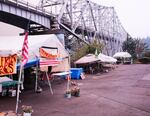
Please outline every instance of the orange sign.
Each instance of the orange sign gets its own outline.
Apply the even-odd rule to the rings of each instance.
[[[55,55],[51,54],[44,50],[45,49],[40,48],[40,56],[44,58],[55,59],[56,59],[58,55],[56,53]]]
[[[5,75],[12,74],[16,73],[16,67],[17,59],[17,55],[15,55],[17,54],[6,57],[0,57],[0,75]]]

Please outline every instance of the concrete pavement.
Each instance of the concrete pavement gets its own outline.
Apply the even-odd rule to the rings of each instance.
[[[92,75],[87,75],[85,80],[77,80],[80,86],[81,92],[81,97],[73,97],[70,99],[64,98],[64,92],[66,88],[66,82],[64,81],[60,83],[54,83],[52,84],[54,92],[54,95],[51,94],[48,88],[44,88],[44,92],[37,94],[32,91],[28,91],[21,94],[21,101],[20,105],[32,105],[34,109],[33,116],[90,116],[150,116],[150,75],[150,65],[140,64],[134,64],[132,65],[121,65],[117,68],[107,73]],[[3,97],[0,100],[0,111],[9,110],[15,110],[15,98]],[[20,111],[21,113],[21,108]]]

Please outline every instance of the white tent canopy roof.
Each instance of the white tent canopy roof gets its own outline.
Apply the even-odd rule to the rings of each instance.
[[[75,62],[75,64],[79,64],[90,63],[94,62],[99,61],[107,63],[115,63],[118,61],[114,58],[109,56],[107,56],[101,53],[98,55],[98,57],[93,54],[89,54],[81,58]]]
[[[76,61],[75,64],[83,64],[95,62],[99,60],[100,59],[96,58],[97,57],[93,54],[89,54],[85,56]]]
[[[130,58],[132,56],[127,52],[118,52],[116,53],[115,53],[113,57],[116,58]]]
[[[110,56],[107,56],[101,53],[98,55],[98,59],[100,59],[100,61],[108,63],[116,63],[118,61],[116,59]]]
[[[50,35],[40,35],[28,36],[29,55],[29,58],[35,57],[36,56],[34,55],[39,56],[39,48],[43,46],[51,47],[55,47],[58,48],[58,52],[60,53],[60,57],[67,57],[68,55],[68,54],[63,45],[61,44],[56,35],[52,34]],[[0,39],[1,39],[0,46],[0,56],[1,56],[17,53],[17,54],[21,53],[22,48],[24,39],[24,36],[1,36]]]

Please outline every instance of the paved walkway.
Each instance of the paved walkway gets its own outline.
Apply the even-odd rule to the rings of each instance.
[[[114,70],[107,73],[94,75],[88,75],[85,80],[79,80],[78,82],[80,86],[81,90],[81,97],[73,97],[70,99],[65,98],[63,96],[66,86],[66,82],[60,83],[53,85],[54,95],[49,92],[48,87],[44,89],[43,93],[37,94],[31,91],[25,92],[21,94],[21,100],[20,106],[24,104],[27,105],[32,105],[34,109],[34,112],[32,116],[150,116],[150,65],[138,64],[132,65],[121,65]],[[9,110],[15,110],[15,98],[2,97],[4,98],[0,98],[0,111]]]

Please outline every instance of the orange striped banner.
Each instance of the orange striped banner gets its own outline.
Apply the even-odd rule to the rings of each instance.
[[[57,54],[55,55],[51,54],[47,52],[42,48],[40,48],[39,52],[40,50],[40,56],[44,58],[56,59],[58,55]]]

